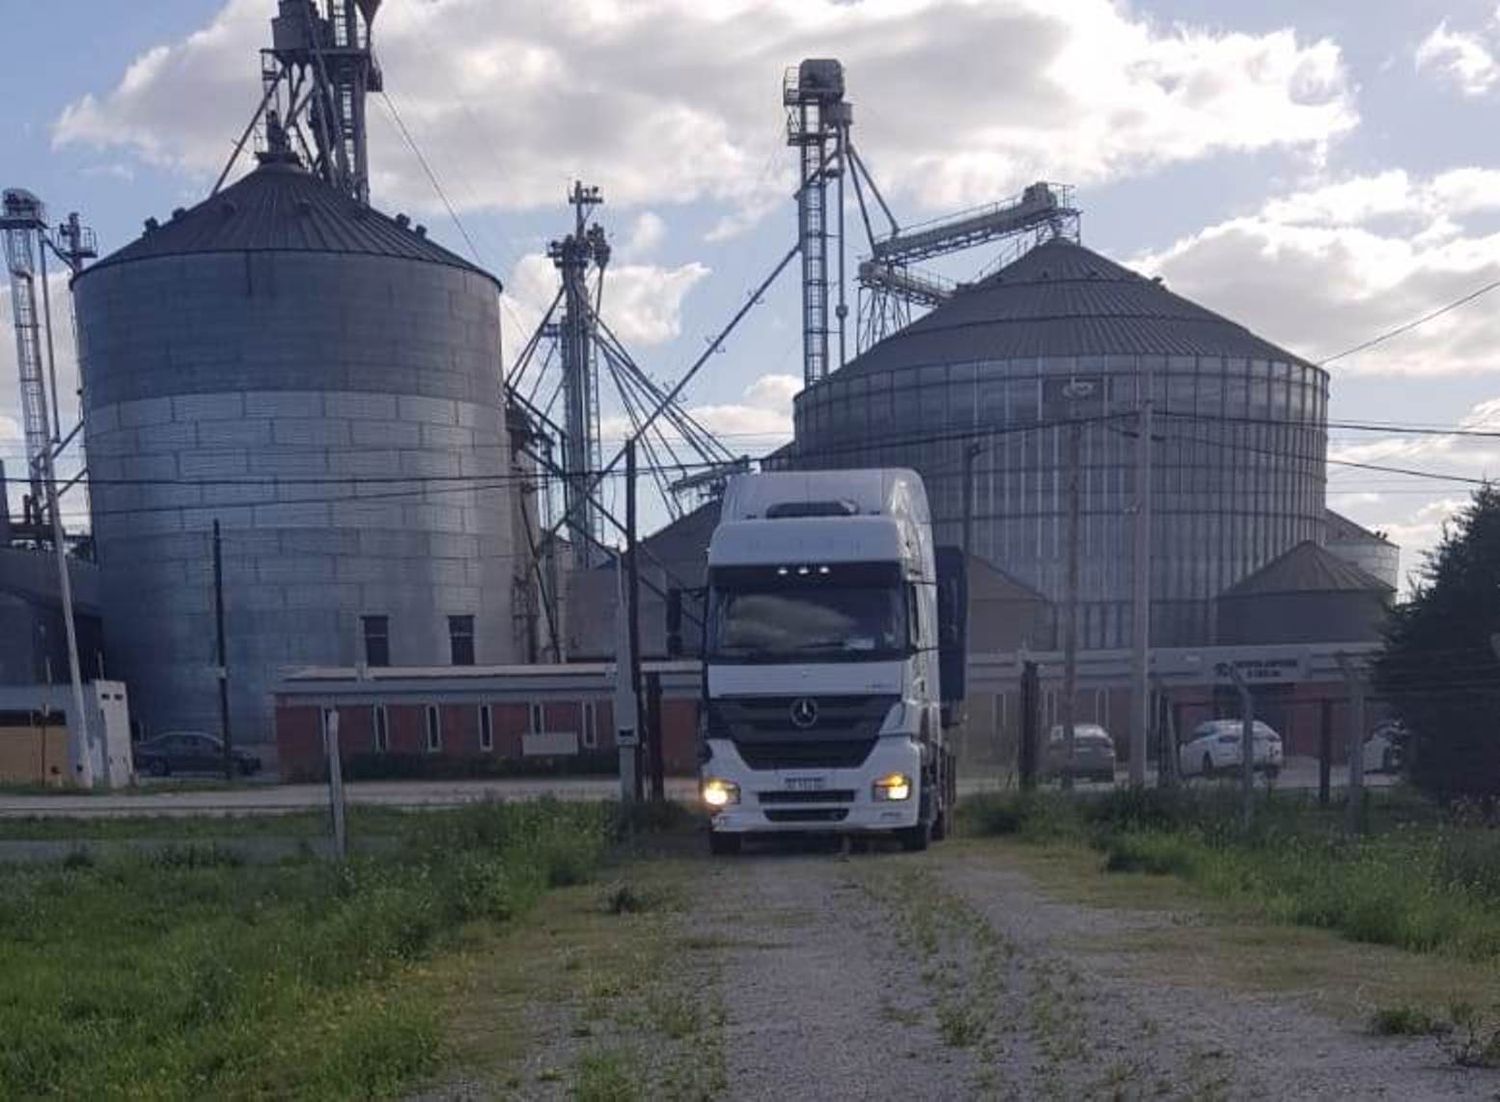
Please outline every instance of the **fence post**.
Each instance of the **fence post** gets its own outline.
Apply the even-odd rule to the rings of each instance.
[[[1336,657],[1345,678],[1349,693],[1348,741],[1348,789],[1347,828],[1352,835],[1362,833],[1364,792],[1363,775],[1363,746],[1365,686],[1363,672],[1347,654],[1340,653]]]
[[[339,738],[339,714],[336,708],[324,709],[323,735],[325,755],[328,765],[330,810],[335,855],[340,862],[347,858],[347,836]]]
[[[1332,730],[1333,701],[1324,698],[1320,703],[1319,770],[1319,780],[1318,799],[1320,806],[1328,807],[1331,798]]]
[[[1040,691],[1038,665],[1031,660],[1023,664],[1020,695],[1021,720],[1020,725],[1019,763],[1020,785],[1022,791],[1030,791],[1035,788],[1036,780]]]

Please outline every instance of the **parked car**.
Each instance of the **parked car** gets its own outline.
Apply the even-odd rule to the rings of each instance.
[[[1379,724],[1364,744],[1363,755],[1363,768],[1366,773],[1395,773],[1401,768],[1405,743],[1405,730],[1398,721]]]
[[[1179,768],[1182,776],[1212,776],[1217,773],[1238,771],[1242,765],[1243,722],[1237,718],[1206,721],[1194,729],[1190,738],[1179,747]],[[1281,737],[1266,724],[1258,720],[1253,723],[1253,768],[1274,777],[1278,774],[1283,763],[1283,749]]]
[[[132,749],[136,772],[161,777],[182,773],[204,772],[222,773],[224,758],[223,742],[218,737],[201,732],[182,731],[165,733],[136,743]],[[235,772],[241,775],[250,775],[259,771],[262,764],[258,756],[238,747],[231,750]]]
[[[1115,748],[1111,737],[1105,728],[1096,724],[1075,724],[1072,775],[1075,779],[1090,779],[1113,782],[1115,773]],[[1067,749],[1062,725],[1054,725],[1049,735],[1043,767],[1046,775],[1060,777],[1067,772]]]

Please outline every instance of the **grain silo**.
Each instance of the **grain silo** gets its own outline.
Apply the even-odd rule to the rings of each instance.
[[[999,272],[966,289],[801,393],[796,400],[796,444],[785,460],[802,467],[911,466],[925,477],[940,543],[960,541],[966,447],[976,444],[973,552],[1056,603],[1065,591],[1067,418],[1082,417],[1079,642],[1085,648],[1127,647],[1131,639],[1131,506],[1135,498],[1133,412],[1148,393],[1156,411],[1151,583],[1153,643],[1164,646],[1210,643],[1218,594],[1295,545],[1324,537],[1327,374],[1317,367],[1084,247],[1060,237],[1039,245]]]
[[[287,153],[271,153],[242,180],[161,225],[149,221],[144,236],[85,271],[75,284],[90,474],[107,649],[116,672],[129,682],[135,714],[150,729],[218,729],[211,527],[221,521],[231,712],[237,740],[270,738],[268,692],[281,666],[296,665],[499,663],[514,659],[511,461],[499,373],[498,283],[429,239],[420,227],[380,214],[307,172]]]

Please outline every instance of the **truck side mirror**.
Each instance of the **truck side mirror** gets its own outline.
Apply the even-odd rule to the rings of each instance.
[[[683,594],[681,589],[673,587],[668,590],[666,596],[666,650],[669,658],[680,658],[683,654],[682,623],[683,613]]]

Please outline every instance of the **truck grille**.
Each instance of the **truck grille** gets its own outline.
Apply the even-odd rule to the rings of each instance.
[[[810,808],[793,810],[789,809],[770,810],[763,813],[770,822],[841,822],[848,816],[848,808]]]
[[[757,793],[760,804],[834,804],[855,802],[855,790],[842,789],[838,790],[829,789],[813,791],[764,791]]]
[[[872,751],[877,740],[873,737],[861,739],[824,739],[806,738],[795,740],[752,741],[735,739],[735,746],[747,766],[756,770],[784,768],[855,768],[862,766]]]
[[[874,735],[898,698],[893,695],[810,695],[804,696],[729,697],[711,701],[709,707],[709,726],[737,740],[773,737],[823,739]],[[797,728],[790,719],[793,705],[804,698],[816,705],[816,721],[806,728]]]

